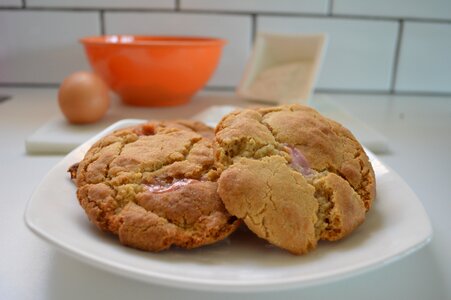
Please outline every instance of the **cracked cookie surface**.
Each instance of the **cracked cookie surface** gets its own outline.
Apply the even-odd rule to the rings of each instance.
[[[148,122],[148,123],[116,131],[102,138],[92,146],[80,163],[71,167],[69,171],[77,187],[77,198],[91,221],[100,229],[118,235],[121,244],[144,250],[159,251],[174,246],[186,248],[193,248],[213,243],[225,238],[239,226],[239,220],[227,212],[217,192],[217,172],[214,167],[214,161],[212,144],[213,130],[199,122],[185,121],[163,122]]]
[[[299,105],[287,105],[277,107],[236,111],[224,117],[216,128],[215,143],[215,153],[218,169],[222,173],[218,181],[218,192],[229,212],[243,220],[249,228],[260,237],[295,254],[302,254],[314,249],[320,239],[334,241],[345,237],[361,224],[375,197],[375,176],[371,165],[362,147],[350,132],[338,123],[324,117],[311,108]]]

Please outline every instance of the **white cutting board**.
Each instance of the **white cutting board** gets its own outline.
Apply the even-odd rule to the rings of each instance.
[[[364,122],[340,108],[337,105],[326,100],[321,100],[309,104],[323,114],[325,116],[338,122],[351,131],[358,141],[374,153],[378,154],[389,152],[388,139],[383,134],[369,126]]]
[[[68,153],[79,145],[110,125],[114,123],[116,120],[105,119],[93,124],[81,125],[75,125],[68,123],[62,115],[50,120],[42,126],[26,139],[25,143],[27,154],[64,154]]]
[[[104,119],[94,124],[82,125],[75,125],[69,124],[61,115],[47,122],[34,133],[25,140],[27,154],[66,154],[105,128],[119,120],[111,118]],[[377,131],[367,125],[362,121],[339,108],[335,104],[331,103],[326,100],[312,102],[310,105],[317,109],[326,116],[342,124],[350,130],[363,145],[375,153],[382,153],[388,151],[388,145],[386,137]],[[193,119],[202,121],[213,127],[226,114],[238,108],[237,106],[222,105],[217,106],[212,106],[193,117]]]

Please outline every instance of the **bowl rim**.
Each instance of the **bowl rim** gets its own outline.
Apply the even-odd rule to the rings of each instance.
[[[120,46],[172,46],[224,46],[227,42],[227,40],[215,37],[199,36],[159,35],[140,35],[118,34],[114,34],[110,35],[87,36],[80,39],[78,41],[84,45],[97,45]]]

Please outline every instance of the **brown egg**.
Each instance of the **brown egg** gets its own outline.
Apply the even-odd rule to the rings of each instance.
[[[90,72],[76,72],[67,77],[62,83],[59,89],[58,98],[59,105],[61,110],[69,122],[76,124],[80,124],[96,122],[104,116],[109,107],[110,101],[108,88],[100,77]]]

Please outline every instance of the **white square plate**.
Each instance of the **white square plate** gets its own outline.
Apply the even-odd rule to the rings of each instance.
[[[172,249],[161,253],[149,253],[125,247],[119,244],[114,236],[100,232],[89,222],[76,197],[76,189],[67,172],[68,167],[81,160],[91,145],[102,136],[122,127],[138,124],[145,120],[123,120],[114,124],[70,153],[52,169],[37,188],[30,200],[25,215],[25,222],[31,230],[43,239],[72,256],[93,265],[120,275],[158,284],[193,289],[225,291],[249,291],[282,289],[292,287],[299,287],[326,282],[355,275],[384,265],[408,254],[428,243],[432,235],[431,224],[421,202],[399,175],[381,162],[376,156],[368,152],[377,177],[377,198],[372,209],[368,213],[366,222],[347,238],[338,242],[321,242],[316,250],[304,256],[295,256],[271,246],[247,232],[239,231],[220,243],[193,250]]]

